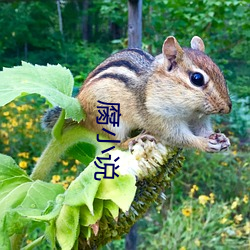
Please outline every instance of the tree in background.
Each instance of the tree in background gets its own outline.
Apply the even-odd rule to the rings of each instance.
[[[128,47],[130,48],[134,47],[135,48],[141,48],[142,46],[142,0],[129,0],[128,3]]]
[[[128,11],[128,5],[126,1],[96,0],[88,0],[60,1],[60,17],[58,10],[59,1],[19,1],[1,1],[0,10],[0,66],[11,66],[19,64],[22,59],[34,63],[43,64],[50,63],[54,64],[60,63],[70,67],[76,76],[82,76],[81,81],[102,60],[115,50],[128,47],[127,35]],[[187,44],[193,35],[200,35],[206,42],[206,50],[224,70],[227,79],[232,82],[230,89],[242,96],[246,96],[249,91],[248,83],[250,78],[248,73],[249,61],[250,25],[248,21],[249,11],[249,5],[247,1],[231,1],[219,2],[214,0],[210,1],[205,0],[198,3],[185,0],[178,1],[144,0],[142,8],[143,14],[142,30],[143,38],[143,48],[154,54],[160,53],[162,41],[169,35],[176,35],[182,44]],[[129,7],[138,6],[131,15],[141,8],[142,0],[138,1],[129,1]],[[141,47],[140,44],[132,46]]]

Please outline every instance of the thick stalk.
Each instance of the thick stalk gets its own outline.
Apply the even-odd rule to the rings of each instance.
[[[38,161],[30,177],[34,180],[40,179],[41,180],[45,180],[48,178],[49,174],[57,162],[67,149],[77,143],[80,142],[90,143],[96,147],[96,155],[101,154],[101,151],[110,147],[114,145],[106,142],[97,142],[96,133],[92,132],[81,126],[75,126],[70,127],[64,130],[62,135],[58,138],[52,138],[44,151]],[[103,139],[105,137],[100,137]]]
[[[101,151],[110,147],[114,145],[106,142],[98,142],[96,137],[96,133],[88,130],[80,125],[76,125],[63,130],[62,136],[57,136],[57,138],[53,137],[46,147],[34,168],[32,173],[30,177],[34,180],[45,180],[48,178],[51,171],[58,161],[68,148],[79,142],[83,142],[91,144],[95,146],[96,150],[96,155],[101,154]],[[15,250],[19,250],[21,246],[22,240],[25,234],[26,229],[24,229],[24,234],[16,234],[12,236],[11,241],[11,249]],[[107,139],[106,137],[100,136],[100,139]]]

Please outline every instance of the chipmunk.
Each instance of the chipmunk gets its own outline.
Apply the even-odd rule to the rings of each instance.
[[[155,57],[140,49],[126,49],[112,55],[93,70],[87,77],[77,97],[86,114],[86,120],[81,123],[84,127],[102,134],[102,127],[114,133],[110,138],[120,140],[124,146],[135,139],[128,139],[131,130],[140,129],[145,132],[137,137],[155,138],[156,141],[166,145],[181,147],[191,147],[208,152],[218,152],[226,149],[231,145],[228,139],[223,133],[214,133],[210,120],[210,114],[226,114],[230,112],[232,106],[225,80],[218,66],[204,53],[205,47],[202,39],[195,35],[191,41],[191,48],[182,48],[174,36],[168,36],[164,42],[162,48],[162,54]],[[96,119],[99,115],[97,106],[101,106],[98,101],[109,103],[120,103],[120,127],[110,125],[97,124]]]

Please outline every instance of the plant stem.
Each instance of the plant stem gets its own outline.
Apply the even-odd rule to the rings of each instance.
[[[20,250],[24,236],[25,236],[26,226],[23,230],[23,233],[19,234],[14,234],[10,239],[11,245],[11,249],[14,250]]]
[[[62,131],[62,135],[60,136],[57,135],[57,138],[53,137],[46,147],[34,168],[32,173],[30,177],[34,180],[46,180],[48,177],[51,171],[61,156],[70,147],[79,142],[83,142],[91,144],[95,146],[96,150],[96,155],[100,154],[102,150],[113,146],[113,144],[105,142],[101,143],[97,142],[96,133],[90,131],[83,127],[79,125],[75,125],[67,128]],[[15,250],[19,250],[20,248],[25,234],[26,228],[25,228],[22,234],[16,234],[12,236],[11,241],[11,249]],[[100,136],[100,139],[107,139],[106,137]]]
[[[96,148],[96,155],[100,154],[102,150],[107,148],[113,146],[113,144],[105,142],[99,143],[96,138],[96,133],[88,130],[80,125],[75,125],[77,126],[72,126],[64,130],[62,135],[58,138],[52,138],[45,149],[34,168],[32,173],[30,177],[34,180],[40,179],[41,180],[45,180],[48,178],[49,174],[63,153],[70,147],[79,142],[83,142],[93,144]],[[103,139],[104,137],[99,136]]]

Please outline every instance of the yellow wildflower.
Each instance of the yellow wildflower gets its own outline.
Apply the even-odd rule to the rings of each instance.
[[[75,160],[75,164],[79,165],[80,164],[82,163],[78,160]]]
[[[201,243],[199,239],[197,237],[194,242],[197,247],[200,247],[201,245]]]
[[[21,152],[17,154],[19,155],[17,156],[25,158],[29,158],[29,152]]]
[[[243,220],[243,218],[242,214],[238,214],[240,215],[235,215],[234,218],[235,223],[238,224]]]
[[[3,112],[4,117],[5,116],[9,116],[9,112],[8,111],[4,111],[6,112]]]
[[[223,232],[222,234],[221,232],[221,237],[224,238],[228,237],[227,236],[227,234]]]
[[[236,230],[236,236],[241,237],[243,233],[242,232],[241,230]]]
[[[239,157],[236,157],[235,160],[239,163],[243,162],[242,161]]]
[[[9,136],[7,132],[3,130],[0,130],[0,134],[2,138],[5,137],[3,138],[8,138],[8,136]]]
[[[25,169],[28,167],[28,163],[26,161],[23,161],[19,162],[19,164],[20,168]]]
[[[209,195],[210,199],[210,203],[212,204],[216,201],[213,200],[215,200],[215,196],[214,193],[210,193]]]
[[[59,182],[61,178],[60,175],[53,175],[52,178],[51,182],[54,183],[58,183]]]
[[[10,151],[10,147],[5,147],[4,150],[4,152],[9,152]]]
[[[32,157],[33,161],[36,162],[38,161],[39,157]]]
[[[246,205],[249,201],[249,199],[248,195],[244,195],[243,200],[243,201]]]
[[[237,150],[233,150],[232,153],[234,156],[237,155]]]
[[[187,217],[189,217],[192,213],[192,209],[189,207],[184,208],[182,210],[182,214]]]
[[[73,176],[67,176],[66,179],[67,182],[71,182],[76,178]]]
[[[3,140],[3,144],[8,145],[9,145],[9,139],[8,138],[4,138]]]
[[[14,119],[10,121],[12,122],[11,123],[12,127],[17,127],[18,125],[17,121]]]
[[[247,221],[244,227],[244,230],[246,234],[250,234],[250,222],[248,221]]]
[[[228,220],[228,219],[224,217],[225,218],[223,218],[220,220],[220,224],[225,224]]]
[[[28,244],[32,243],[32,240],[28,239],[26,241],[27,245]]]
[[[67,161],[63,160],[62,159],[62,163],[64,166],[68,166],[69,163]]]
[[[235,200],[232,204],[231,207],[231,209],[235,209],[239,204],[239,199],[237,196]]]
[[[221,165],[226,167],[227,165],[228,167],[228,163],[226,162],[221,162]]]
[[[77,172],[77,168],[76,165],[74,165],[71,167],[71,171],[76,172]]]
[[[12,102],[13,103],[11,103],[8,105],[12,108],[16,108],[16,104]]]
[[[199,190],[199,187],[197,185],[193,185],[189,193],[189,196],[192,198],[195,192]]]
[[[186,250],[186,247],[182,246],[179,250]]]
[[[20,113],[20,111],[24,111],[29,109],[33,109],[30,105],[24,104],[25,105],[17,106],[17,109]]]
[[[27,122],[26,123],[26,127],[27,129],[31,129],[33,126],[33,121],[31,120]]]
[[[198,198],[200,204],[202,204],[204,206],[210,199],[208,196],[204,195],[200,195]]]

